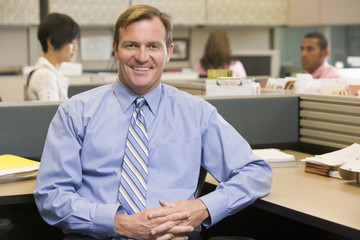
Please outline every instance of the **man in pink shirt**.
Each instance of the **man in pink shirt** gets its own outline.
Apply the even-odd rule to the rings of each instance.
[[[311,74],[312,74],[313,78],[341,78],[342,76],[337,69],[326,62],[326,59],[329,54],[329,47],[328,41],[322,33],[318,32],[312,32],[305,35],[302,42],[301,47],[301,59],[302,67]]]

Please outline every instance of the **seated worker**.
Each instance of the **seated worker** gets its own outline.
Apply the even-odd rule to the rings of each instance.
[[[200,230],[200,225],[210,227],[225,217],[234,214],[253,203],[256,199],[269,193],[272,181],[272,169],[265,161],[254,155],[250,146],[240,134],[218,114],[216,109],[202,98],[180,91],[173,87],[161,83],[161,76],[166,64],[170,59],[173,50],[171,21],[168,15],[151,6],[143,5],[134,5],[121,14],[116,22],[113,43],[114,56],[118,61],[118,76],[114,84],[105,85],[79,94],[61,104],[49,127],[34,191],[35,200],[40,214],[47,223],[60,227],[67,236],[66,239],[81,239],[86,236],[98,239],[128,239],[184,239]],[[197,199],[193,199],[197,186],[201,166],[211,173],[220,183],[216,190]]]
[[[338,78],[342,77],[338,70],[333,66],[327,63],[326,59],[330,53],[328,40],[326,38],[322,33],[318,32],[312,32],[305,35],[302,42],[301,47],[301,61],[303,69],[312,75],[314,79],[325,78]]]
[[[201,77],[202,76],[207,76],[207,69],[228,69],[233,70],[233,77],[237,77],[246,78],[247,75],[242,63],[238,60],[233,57],[232,58],[231,41],[226,32],[220,30],[216,30],[211,33],[208,39],[205,47],[203,56],[200,61],[196,63],[193,69],[194,71],[199,73]]]
[[[38,60],[33,69],[29,74],[27,80],[26,100],[44,100],[55,101],[68,99],[68,89],[69,81],[59,70],[60,66],[62,62],[71,62],[77,50],[77,40],[80,35],[80,29],[77,23],[73,19],[66,15],[57,13],[51,13],[45,17],[39,26],[38,31],[38,38],[42,46],[43,54]]]

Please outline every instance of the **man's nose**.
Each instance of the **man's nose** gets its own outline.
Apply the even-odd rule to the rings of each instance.
[[[140,47],[139,47],[137,52],[135,56],[135,59],[140,62],[146,62],[148,60],[149,56],[148,52],[147,51],[146,47],[142,46]]]
[[[300,54],[301,56],[305,56],[306,54],[306,50],[301,50]]]

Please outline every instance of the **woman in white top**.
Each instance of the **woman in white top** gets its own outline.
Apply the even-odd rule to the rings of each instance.
[[[73,19],[66,15],[57,13],[51,13],[44,18],[38,29],[38,38],[42,46],[43,54],[38,60],[33,69],[28,76],[27,83],[27,89],[26,100],[53,100],[55,101],[68,99],[68,89],[69,81],[59,70],[60,66],[62,62],[71,62],[77,49],[77,40],[80,36],[80,29],[77,23]]]

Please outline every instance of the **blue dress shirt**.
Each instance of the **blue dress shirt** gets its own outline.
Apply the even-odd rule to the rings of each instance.
[[[117,79],[115,84],[107,85],[82,93],[61,104],[49,127],[34,192],[35,200],[40,213],[47,223],[60,227],[66,233],[79,233],[97,238],[116,237],[114,226],[114,217],[120,208],[117,200],[126,140],[130,119],[135,107],[134,101],[138,96]],[[149,139],[149,154],[147,204],[148,208],[160,207],[158,200],[164,200],[168,202],[191,199],[196,189],[201,165],[220,183],[215,191],[200,198],[208,208],[211,217],[203,223],[207,228],[224,218],[241,210],[269,192],[272,180],[272,170],[266,162],[253,154],[251,148],[238,132],[219,115],[214,107],[203,99],[178,90],[170,86],[159,84],[156,88],[144,96],[148,104],[143,107]]]

